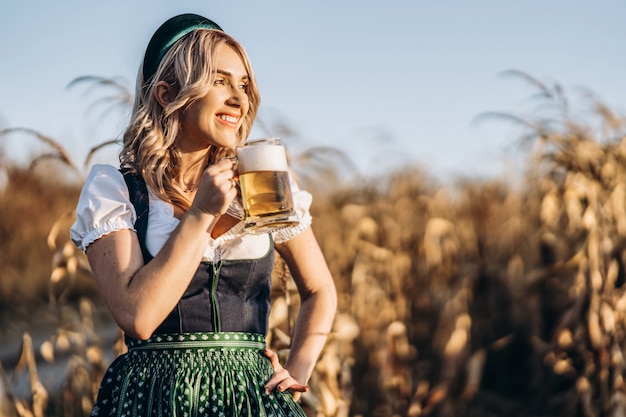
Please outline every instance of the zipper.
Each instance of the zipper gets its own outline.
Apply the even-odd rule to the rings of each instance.
[[[215,332],[221,332],[221,324],[219,308],[217,297],[217,285],[219,278],[221,268],[224,263],[221,259],[218,263],[211,263],[213,269],[213,273],[210,292],[212,303],[213,328]]]

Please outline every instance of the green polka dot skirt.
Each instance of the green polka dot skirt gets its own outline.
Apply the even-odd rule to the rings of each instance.
[[[275,390],[269,394],[265,393],[264,384],[271,377],[273,370],[269,360],[261,353],[265,347],[264,335],[244,333],[188,333],[182,334],[156,336],[146,341],[128,339],[128,353],[119,357],[112,363],[104,377],[91,416],[119,416],[190,417],[219,416],[223,417],[246,416],[306,416],[301,408],[289,393],[281,393]]]

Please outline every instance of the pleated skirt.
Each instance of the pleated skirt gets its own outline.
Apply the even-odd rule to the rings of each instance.
[[[305,416],[302,409],[289,393],[281,393],[276,390],[266,394],[264,386],[273,373],[271,363],[262,353],[265,348],[264,335],[244,333],[188,333],[174,335],[156,336],[146,341],[127,340],[128,352],[115,360],[104,375],[91,416],[193,417],[216,416],[222,417]]]

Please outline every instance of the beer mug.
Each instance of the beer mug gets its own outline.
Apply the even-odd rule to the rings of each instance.
[[[247,232],[254,234],[270,232],[297,224],[298,222],[294,207],[285,148],[279,138],[250,140],[236,150],[239,175],[239,180],[244,216],[244,227]]]

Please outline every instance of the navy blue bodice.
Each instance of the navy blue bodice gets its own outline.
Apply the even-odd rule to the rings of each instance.
[[[271,276],[274,262],[273,245],[266,255],[260,259],[244,260],[224,260],[216,263],[202,262],[180,301],[163,323],[157,329],[154,334],[166,334],[188,332],[242,332],[267,334],[270,305]]]

